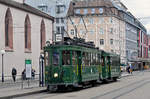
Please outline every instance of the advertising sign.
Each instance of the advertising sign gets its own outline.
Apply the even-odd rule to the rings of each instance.
[[[32,68],[31,60],[25,60],[25,64],[26,72],[26,78],[31,78],[31,74]]]

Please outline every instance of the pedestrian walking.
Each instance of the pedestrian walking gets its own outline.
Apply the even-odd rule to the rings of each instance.
[[[16,80],[17,70],[13,67],[12,70],[12,76],[14,83]]]
[[[133,71],[133,67],[131,63],[130,65],[130,71],[131,75]]]
[[[129,74],[130,72],[130,66],[126,66],[128,67],[126,69]]]
[[[22,80],[26,80],[26,73],[25,68],[22,73]]]
[[[36,78],[35,77],[35,70],[33,68],[31,74],[32,72],[32,79]]]

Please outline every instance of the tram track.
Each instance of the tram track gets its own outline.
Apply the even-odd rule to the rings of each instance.
[[[132,78],[129,78],[128,77],[126,78],[124,79],[127,79],[128,78],[128,81],[129,80],[137,76],[139,78],[139,77],[141,78],[136,81],[132,80],[130,83],[125,85],[121,87],[119,87],[116,89],[114,89],[110,91],[108,91],[102,94],[96,95],[93,97],[90,98],[93,99],[99,99],[105,97],[112,96],[111,99],[117,99],[130,93],[133,92],[138,89],[150,83],[150,80],[148,80],[150,77],[146,77],[142,78],[141,77],[145,75],[144,73],[140,72],[139,71],[136,75],[136,76],[132,75],[134,76],[129,76]],[[14,99],[27,99],[29,97],[33,97],[33,99],[46,99],[50,98],[61,97],[62,94],[62,96],[69,93],[76,92],[75,90],[71,91],[61,91],[61,92],[59,91],[52,93],[46,91],[41,93],[32,94],[24,96],[13,98]],[[89,88],[83,88],[80,90],[90,90],[90,86]],[[99,85],[99,84],[95,86],[96,87],[100,86]]]
[[[118,92],[123,91],[125,92],[122,92],[119,94],[113,97],[112,98],[112,99],[116,99],[122,96],[134,91],[135,90],[144,86],[145,85],[150,83],[150,80],[147,80],[149,77],[142,79],[138,81],[136,81],[132,83],[127,85],[113,90],[105,93],[103,94],[101,94],[91,98],[92,99],[98,99],[105,96]],[[127,91],[124,91],[125,90]]]
[[[127,91],[112,98],[112,99],[116,99],[127,94],[132,92],[135,91],[135,90],[140,88],[150,83],[150,81],[147,81],[143,83]]]

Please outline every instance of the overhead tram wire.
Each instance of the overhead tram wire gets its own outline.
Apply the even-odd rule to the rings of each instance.
[[[68,30],[67,32],[64,28],[64,31],[67,35],[70,39],[71,38],[68,32]]]
[[[71,22],[71,23],[73,26],[75,30],[75,35],[77,38],[77,32],[78,34],[77,28],[74,24],[70,16],[68,16]],[[79,35],[78,33],[79,38],[81,38]]]
[[[84,20],[83,16],[81,14],[81,18],[83,22],[84,26],[86,30],[85,35],[83,37],[84,39],[88,31],[87,27]]]
[[[83,37],[84,39],[88,31],[87,27],[84,20],[83,15],[78,14],[78,16],[82,17],[79,19],[82,19],[84,26],[86,30],[86,32],[84,36]],[[77,31],[77,28],[74,24],[70,16],[69,17],[69,18],[74,28],[75,28],[76,36],[77,38],[77,33],[80,38],[81,38]]]

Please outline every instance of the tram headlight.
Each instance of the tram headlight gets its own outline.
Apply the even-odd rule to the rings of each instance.
[[[58,77],[58,73],[54,73],[54,77],[57,78]]]

